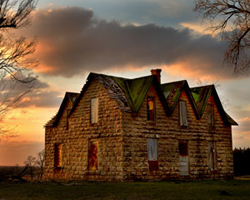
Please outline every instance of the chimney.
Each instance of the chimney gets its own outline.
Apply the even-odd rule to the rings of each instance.
[[[163,70],[159,69],[152,69],[151,71],[151,75],[156,75],[158,81],[161,85],[161,71]]]

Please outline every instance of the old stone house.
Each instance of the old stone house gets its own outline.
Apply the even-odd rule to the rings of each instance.
[[[232,131],[231,126],[237,124],[224,110],[214,85],[190,88],[186,80],[182,81],[160,84],[160,69],[151,70],[152,75],[133,79],[123,78],[92,73],[88,76],[87,81],[80,93],[66,93],[58,112],[45,126],[45,150],[46,154],[45,165],[45,175],[47,179],[116,181],[137,180],[156,180],[189,178],[194,179],[233,179]]]

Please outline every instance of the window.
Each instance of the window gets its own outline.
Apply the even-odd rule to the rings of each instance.
[[[212,127],[214,126],[214,108],[212,104],[208,104],[207,109],[207,121],[209,126]]]
[[[158,162],[157,147],[157,139],[147,139],[148,156],[149,169],[150,171],[157,170],[158,170]]]
[[[216,168],[216,144],[213,140],[211,143],[210,141],[208,145],[209,159],[209,167],[211,170],[215,170]]]
[[[188,141],[179,141],[179,154],[180,170],[179,168],[180,172],[180,175],[183,176],[188,176],[189,174],[189,164],[188,147]]]
[[[55,144],[55,150],[54,154],[55,152],[54,159],[54,167],[57,168],[61,168],[62,166],[62,144]]]
[[[89,170],[97,170],[98,168],[98,141],[90,141],[89,145],[88,154],[88,166]]]
[[[187,116],[187,112],[186,103],[185,101],[180,101],[179,104],[179,109],[180,125],[183,126],[188,126]]]
[[[151,121],[155,121],[155,105],[154,98],[152,97],[147,97],[147,120]]]
[[[180,156],[185,156],[183,157],[188,156],[188,143],[186,141],[183,141],[179,142],[179,152]]]
[[[71,109],[67,109],[66,112],[67,112],[66,115],[66,128],[68,131],[69,125],[69,116]]]
[[[97,123],[98,121],[98,98],[95,98],[91,99],[91,123]]]

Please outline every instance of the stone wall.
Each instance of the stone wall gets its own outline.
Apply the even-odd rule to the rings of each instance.
[[[213,128],[210,128],[207,121],[207,107],[205,110],[202,118],[198,121],[184,90],[182,93],[180,99],[187,102],[188,127],[181,127],[179,121],[179,106],[177,105],[171,117],[167,117],[153,85],[148,92],[148,96],[155,97],[156,113],[156,117],[155,124],[147,120],[147,101],[145,99],[137,116],[133,116],[128,113],[124,114],[123,119],[124,141],[124,179],[144,179],[142,180],[152,179],[156,180],[160,179],[183,178],[202,179],[221,178],[233,178],[233,162],[232,149],[231,126],[227,127],[224,124],[212,97],[211,95],[208,101],[214,105],[214,116],[215,120]],[[179,167],[179,141],[188,141],[189,168],[189,176],[180,176]],[[153,138],[157,139],[159,169],[154,171],[149,171],[147,143],[147,138]],[[215,170],[211,170],[209,167],[209,142],[213,142],[216,143],[216,158],[217,166]]]
[[[122,166],[123,148],[122,138],[121,119],[122,114],[114,100],[110,99],[106,91],[98,81],[93,80],[80,101],[74,112],[69,118],[69,126],[67,130],[66,125],[66,116],[63,112],[62,118],[56,127],[46,127],[46,138],[45,142],[46,156],[45,167],[46,165],[45,173],[47,179],[62,179],[69,180],[73,179],[75,180],[79,179],[84,180],[118,180],[122,179],[123,170]],[[98,168],[95,170],[88,170],[88,152],[90,141],[98,141]],[[90,100],[93,98],[99,98],[98,122],[95,124],[90,124]],[[55,144],[57,143],[62,144],[62,167],[58,169],[54,169],[54,158]]]
[[[215,120],[213,129],[208,125],[207,118],[207,107],[205,110],[202,118],[198,120],[184,90],[181,94],[180,100],[186,101],[187,105],[188,127],[181,127],[179,121],[179,106],[177,105],[171,116],[168,118],[153,86],[149,89],[148,96],[155,97],[156,115],[155,122],[147,121],[147,99],[145,99],[139,112],[137,115],[126,112],[125,113],[120,110],[115,100],[111,99],[106,90],[97,80],[93,80],[87,89],[73,113],[69,118],[68,130],[66,124],[66,110],[72,106],[70,103],[66,105],[65,111],[56,127],[46,127],[46,131],[45,150],[46,148],[45,173],[47,179],[84,180],[112,181],[135,180],[154,180],[186,178],[196,179],[227,178],[233,178],[233,162],[232,149],[231,126],[226,127],[223,122],[216,106],[214,106],[214,116]],[[189,176],[180,176],[179,145],[179,141],[187,141],[188,145],[189,169]],[[149,171],[147,139],[157,139],[158,157],[158,162],[159,170]],[[96,142],[98,145],[98,167],[94,170],[89,169],[89,147],[91,142]],[[99,98],[98,124],[90,124],[90,102],[92,98]],[[216,168],[212,170],[209,166],[209,143],[214,142],[216,146]],[[55,168],[54,165],[55,144],[62,144],[62,164],[61,168]],[[209,103],[215,105],[214,99],[210,95]]]

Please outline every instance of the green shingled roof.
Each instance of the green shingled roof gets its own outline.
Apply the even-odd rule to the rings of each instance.
[[[156,90],[167,115],[170,116],[177,105],[182,91],[185,91],[193,109],[196,115],[197,119],[201,118],[203,114],[208,101],[209,96],[213,95],[219,111],[226,125],[238,125],[224,110],[222,106],[217,93],[215,89],[214,85],[191,88],[190,89],[186,80],[168,83],[160,85],[157,80],[156,76],[148,76],[134,79],[130,79],[118,77],[104,75],[102,74],[90,73],[84,86],[80,94],[74,93],[66,93],[62,104],[60,108],[56,117],[56,122],[59,118],[59,117],[63,110],[67,100],[69,100],[74,104],[70,114],[73,113],[77,105],[85,92],[91,83],[93,79],[97,79],[107,90],[110,95],[115,99],[119,99],[123,103],[122,108],[119,104],[119,108],[123,109],[127,112],[131,112],[138,113],[150,87],[153,85]]]
[[[129,104],[132,110],[137,113],[140,110],[142,103],[146,96],[149,89],[152,84],[153,80],[153,76],[146,76],[148,77],[144,77],[135,79],[126,79],[122,78],[112,77],[115,82],[119,85],[125,94],[127,98]]]
[[[73,104],[79,95],[79,93],[67,92],[66,93],[66,94],[69,99]]]
[[[200,117],[203,113],[207,104],[208,99],[212,92],[213,86],[211,85],[207,86],[204,86],[200,87],[190,88],[191,92],[192,95],[197,107],[198,112],[200,115]]]
[[[198,112],[200,116],[200,118],[203,114],[205,109],[210,95],[212,95],[220,113],[223,120],[224,120],[225,124],[232,125],[238,125],[224,110],[224,109],[219,98],[214,85],[207,85],[209,86],[205,86],[190,88],[190,90],[194,100],[197,107]]]
[[[184,84],[185,86],[185,81],[177,81],[179,82],[175,82],[163,84],[161,86],[162,91],[164,96],[171,111],[173,111],[177,104],[182,91]]]

